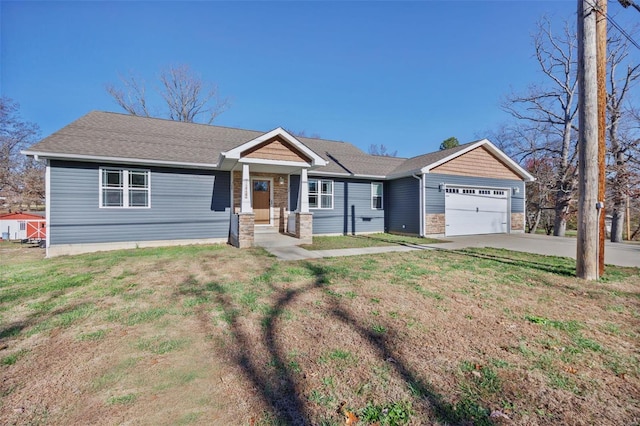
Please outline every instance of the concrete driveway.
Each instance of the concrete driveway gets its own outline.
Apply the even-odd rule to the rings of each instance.
[[[458,249],[472,247],[485,247],[500,248],[523,252],[576,258],[577,244],[576,238],[526,234],[494,234],[492,235],[480,235],[468,236],[446,237],[447,243],[427,245],[432,248],[449,249]],[[640,244],[618,243],[607,242],[605,246],[605,263],[619,266],[640,267]]]

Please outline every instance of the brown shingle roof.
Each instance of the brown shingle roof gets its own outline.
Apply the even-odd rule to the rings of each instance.
[[[169,163],[216,164],[221,153],[254,139],[265,132],[181,122],[162,119],[133,116],[125,114],[93,111],[80,118],[31,147],[28,152],[47,153],[62,156],[66,155],[131,159],[139,160],[162,161]],[[330,163],[321,170],[331,173],[382,176],[390,172],[405,159],[371,156],[349,143],[302,137],[298,137],[300,141]]]
[[[75,158],[88,157],[119,159],[143,163],[147,161],[157,163],[215,166],[218,162],[220,154],[261,136],[265,132],[181,122],[116,113],[93,111],[80,118],[31,147],[27,153]],[[369,155],[350,143],[303,137],[297,139],[330,163],[316,172],[371,177],[402,176],[417,172],[422,168],[463,150],[476,142],[407,159],[401,158]]]
[[[407,159],[389,174],[396,175],[415,173],[424,167],[430,165],[457,153],[478,142],[478,140],[451,148],[430,153],[425,154]]]
[[[102,157],[115,157],[119,158],[202,164],[206,163],[217,164],[219,153],[253,139],[263,133],[260,132],[142,117],[113,113],[93,111],[75,121],[33,146],[29,151]]]

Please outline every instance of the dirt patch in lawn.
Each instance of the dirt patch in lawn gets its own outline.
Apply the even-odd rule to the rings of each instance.
[[[0,384],[0,417],[10,424],[292,424],[345,425],[346,415],[358,416],[359,424],[504,424],[541,425],[564,424],[632,424],[640,421],[640,366],[638,348],[640,328],[640,279],[637,269],[609,268],[602,282],[590,283],[572,277],[575,262],[565,259],[486,249],[457,252],[423,251],[281,263],[260,250],[238,250],[223,246],[193,247],[136,250],[33,261],[3,267],[0,293],[2,380]]]

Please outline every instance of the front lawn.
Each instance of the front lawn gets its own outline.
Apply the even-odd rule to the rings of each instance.
[[[304,245],[300,247],[310,250],[327,250],[334,249],[355,248],[374,247],[400,245],[418,245],[440,243],[445,241],[431,238],[424,238],[384,233],[376,234],[354,235],[326,236],[314,236],[312,244]]]
[[[606,425],[636,424],[640,418],[640,270],[609,266],[602,282],[587,282],[574,278],[574,260],[489,249],[473,249],[455,252],[429,250],[290,262],[278,261],[261,249],[239,250],[223,245],[139,249],[42,260],[42,251],[4,245],[0,265],[0,416],[4,424],[61,424],[344,425],[349,417],[355,425],[433,424]]]

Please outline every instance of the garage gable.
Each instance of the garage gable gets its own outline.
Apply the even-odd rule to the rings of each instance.
[[[431,169],[430,172],[435,173],[493,178],[522,180],[522,177],[506,164],[489,151],[484,145],[482,145]]]
[[[306,155],[279,136],[273,138],[244,151],[240,155],[240,157],[285,161],[292,161],[310,163],[311,159]]]

